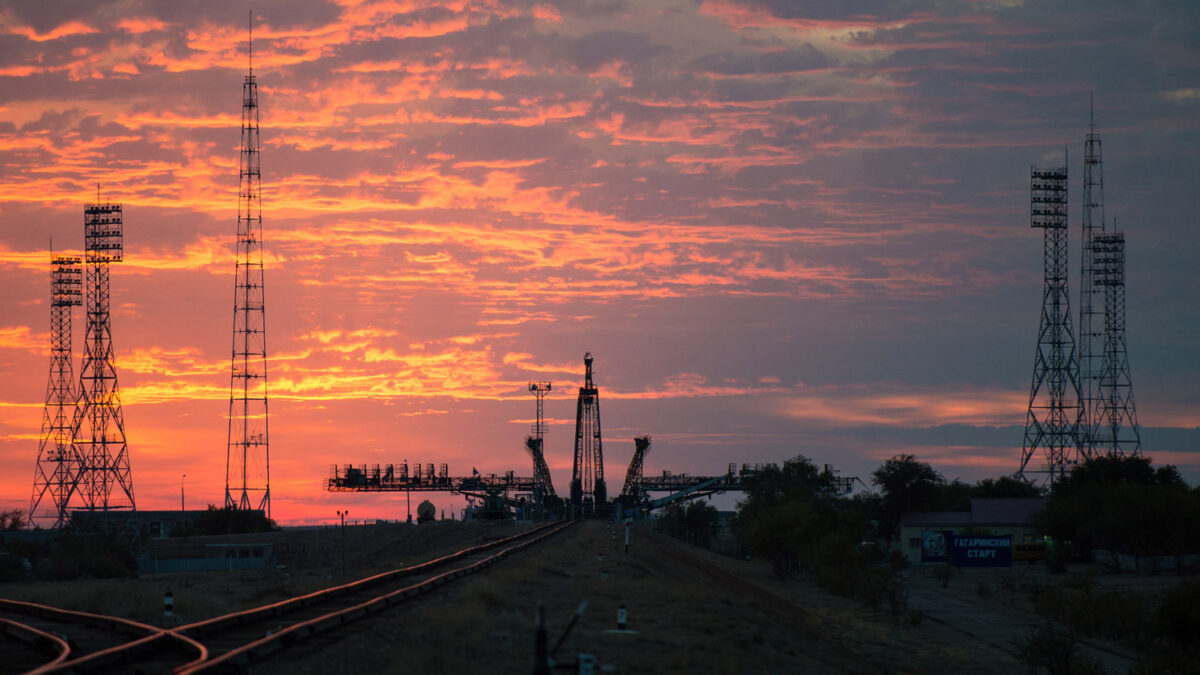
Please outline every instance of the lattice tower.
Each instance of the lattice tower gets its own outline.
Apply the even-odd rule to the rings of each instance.
[[[1066,168],[1042,169],[1035,167],[1031,169],[1031,226],[1044,230],[1044,291],[1022,454],[1018,474],[1029,481],[1036,474],[1045,474],[1048,482],[1052,483],[1065,475],[1078,460],[1077,426],[1079,393],[1077,364],[1069,303],[1067,232],[1067,201],[1068,181]],[[1044,454],[1046,465],[1034,468],[1029,464],[1038,453]]]
[[[570,490],[573,514],[577,517],[591,517],[607,504],[607,495],[604,475],[598,389],[594,386],[592,368],[593,358],[590,352],[584,355],[585,371],[585,382],[578,395],[573,471]]]
[[[1104,291],[1104,334],[1102,368],[1098,380],[1098,400],[1096,422],[1092,429],[1093,452],[1116,456],[1141,455],[1140,430],[1137,419],[1125,339],[1125,241],[1123,233],[1111,231],[1093,238],[1094,283]]]
[[[225,506],[246,510],[257,508],[270,517],[269,443],[263,247],[262,242],[261,187],[258,95],[252,62],[243,83],[239,194],[230,395],[228,419],[226,486]]]
[[[68,519],[67,509],[74,487],[78,468],[71,442],[78,393],[72,363],[72,308],[82,305],[83,276],[80,257],[57,256],[52,258],[50,315],[51,363],[29,514],[31,519],[52,520],[52,527],[61,528]],[[53,502],[53,511],[37,512],[41,502],[48,494]]]
[[[80,376],[79,402],[73,426],[73,445],[78,465],[76,488],[87,510],[135,509],[131,468],[119,391],[111,333],[110,300],[110,265],[123,260],[123,220],[121,204],[98,203],[85,206],[86,311],[87,327]]]
[[[1104,311],[1102,289],[1095,283],[1094,239],[1104,231],[1104,211],[1102,146],[1100,137],[1095,131],[1094,116],[1091,116],[1084,147],[1083,208],[1082,217],[1079,340],[1079,364],[1080,418],[1078,428],[1080,450],[1084,458],[1091,458],[1096,446],[1095,438],[1100,426],[1100,380],[1103,367],[1104,332]]]

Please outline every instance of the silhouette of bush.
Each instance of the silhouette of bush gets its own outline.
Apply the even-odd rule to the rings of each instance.
[[[263,511],[239,509],[229,506],[219,508],[209,503],[207,510],[198,516],[190,523],[185,524],[181,532],[182,536],[252,533],[273,531],[278,529],[276,523],[267,517]]]
[[[1073,632],[1057,630],[1048,624],[1043,628],[1036,628],[1023,639],[1015,641],[1018,659],[1028,667],[1031,673],[1037,673],[1043,669],[1051,675],[1087,675],[1104,672],[1098,662],[1079,653],[1079,640]]]

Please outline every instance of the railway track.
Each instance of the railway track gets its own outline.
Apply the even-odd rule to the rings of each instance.
[[[154,653],[174,654],[178,658],[198,659],[207,656],[206,648],[192,638],[167,632],[155,626],[117,617],[63,609],[30,602],[0,599],[0,622],[4,627],[6,647],[15,647],[14,642],[25,645],[24,653],[5,660],[0,666],[3,672],[27,672],[39,673],[60,670],[72,662],[87,664],[88,668],[102,668],[139,654]]]
[[[81,650],[72,649],[66,656],[58,655],[34,672],[79,672],[200,673],[238,670],[312,635],[327,631],[422,594],[427,593],[449,582],[474,573],[551,536],[575,523],[553,523],[427,561],[281,601],[168,629],[157,628],[113,617],[90,616],[111,626],[119,624],[130,632],[137,630],[135,639],[114,644],[91,643]]]

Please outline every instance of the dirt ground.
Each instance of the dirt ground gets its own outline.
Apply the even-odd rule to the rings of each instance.
[[[717,556],[635,526],[629,555],[623,552],[623,530],[601,522],[589,522],[496,566],[484,574],[457,581],[436,594],[403,604],[348,628],[343,633],[309,639],[306,643],[254,668],[255,672],[288,674],[300,667],[310,672],[465,672],[528,673],[532,670],[536,607],[543,604],[552,646],[581,602],[588,602],[583,617],[555,656],[558,663],[574,663],[579,653],[593,654],[600,672],[633,673],[701,672],[740,673],[903,673],[1012,672],[1019,667],[1011,657],[938,624],[901,622],[801,584],[776,580],[766,564]],[[628,632],[617,632],[617,611],[626,607]]]
[[[1008,650],[990,646],[941,623],[910,615],[895,617],[825,593],[804,582],[779,580],[765,562],[716,555],[653,532],[647,523],[633,525],[630,553],[624,553],[622,526],[589,521],[486,570],[349,626],[338,633],[313,637],[252,670],[265,673],[456,672],[484,668],[495,673],[527,673],[532,670],[536,607],[544,606],[549,643],[553,646],[581,602],[588,603],[581,619],[555,656],[559,664],[575,662],[579,653],[594,655],[598,672],[630,673],[699,672],[742,673],[1007,673],[1024,671]],[[270,602],[340,582],[412,563],[512,534],[525,524],[440,522],[422,526],[374,525],[346,528],[346,575],[341,572],[341,531],[337,528],[276,532],[283,569],[251,572],[144,575],[138,579],[0,584],[0,596],[126,617],[162,625],[162,595],[170,588],[183,623]],[[1039,624],[1027,592],[1010,592],[1011,588],[1063,580],[1035,564],[1002,570],[961,570],[944,590],[928,569],[915,567],[908,571],[912,587],[930,588]],[[1076,566],[1071,575],[1090,575],[1098,585],[1158,593],[1178,582],[1175,576],[1097,574],[1094,567]],[[626,607],[628,632],[615,631],[620,606]]]
[[[528,526],[505,523],[440,521],[424,525],[392,524],[349,526],[345,529],[346,572],[342,572],[342,528],[287,529],[271,533],[187,538],[187,544],[271,543],[275,546],[280,567],[256,571],[143,574],[137,579],[89,579],[60,582],[20,582],[0,583],[0,597],[41,603],[69,609],[120,616],[155,625],[167,625],[163,617],[163,594],[172,592],[177,617],[170,625],[200,620],[239,609],[261,605],[424,560],[512,534]],[[177,545],[181,540],[161,540],[164,549]]]

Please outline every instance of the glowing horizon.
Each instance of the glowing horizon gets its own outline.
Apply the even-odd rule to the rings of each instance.
[[[323,522],[345,504],[364,518],[403,517],[404,496],[327,494],[324,483],[330,463],[448,462],[452,473],[530,471],[522,445],[535,408],[525,382],[549,379],[547,458],[560,494],[569,480],[574,403],[585,350],[595,354],[609,476],[623,477],[635,435],[654,437],[646,472],[720,473],[728,463],[780,462],[799,453],[863,478],[892,453],[911,452],[948,475],[973,480],[1017,470],[1041,293],[1041,237],[1028,224],[1028,166],[1059,163],[1070,149],[1072,266],[1078,267],[1078,163],[1091,90],[1105,146],[1106,204],[1129,235],[1129,350],[1146,454],[1200,481],[1195,329],[1200,313],[1179,294],[1200,285],[1189,251],[1199,250],[1192,182],[1200,172],[1200,23],[1190,7],[1149,17],[1118,3],[1100,13],[1021,3],[919,9],[880,0],[855,9],[749,0],[583,3],[305,1],[254,6],[254,70],[260,91],[273,512],[283,522]],[[0,343],[0,508],[27,508],[46,384],[49,257],[80,250],[82,206],[96,195],[125,206],[125,260],[112,268],[113,334],[138,507],[173,508],[186,472],[188,504],[223,503],[242,79],[246,70],[246,7],[235,3],[191,5],[140,0],[119,5],[16,5],[0,10],[0,224],[0,278],[5,289]],[[73,317],[78,348],[84,318]]]

